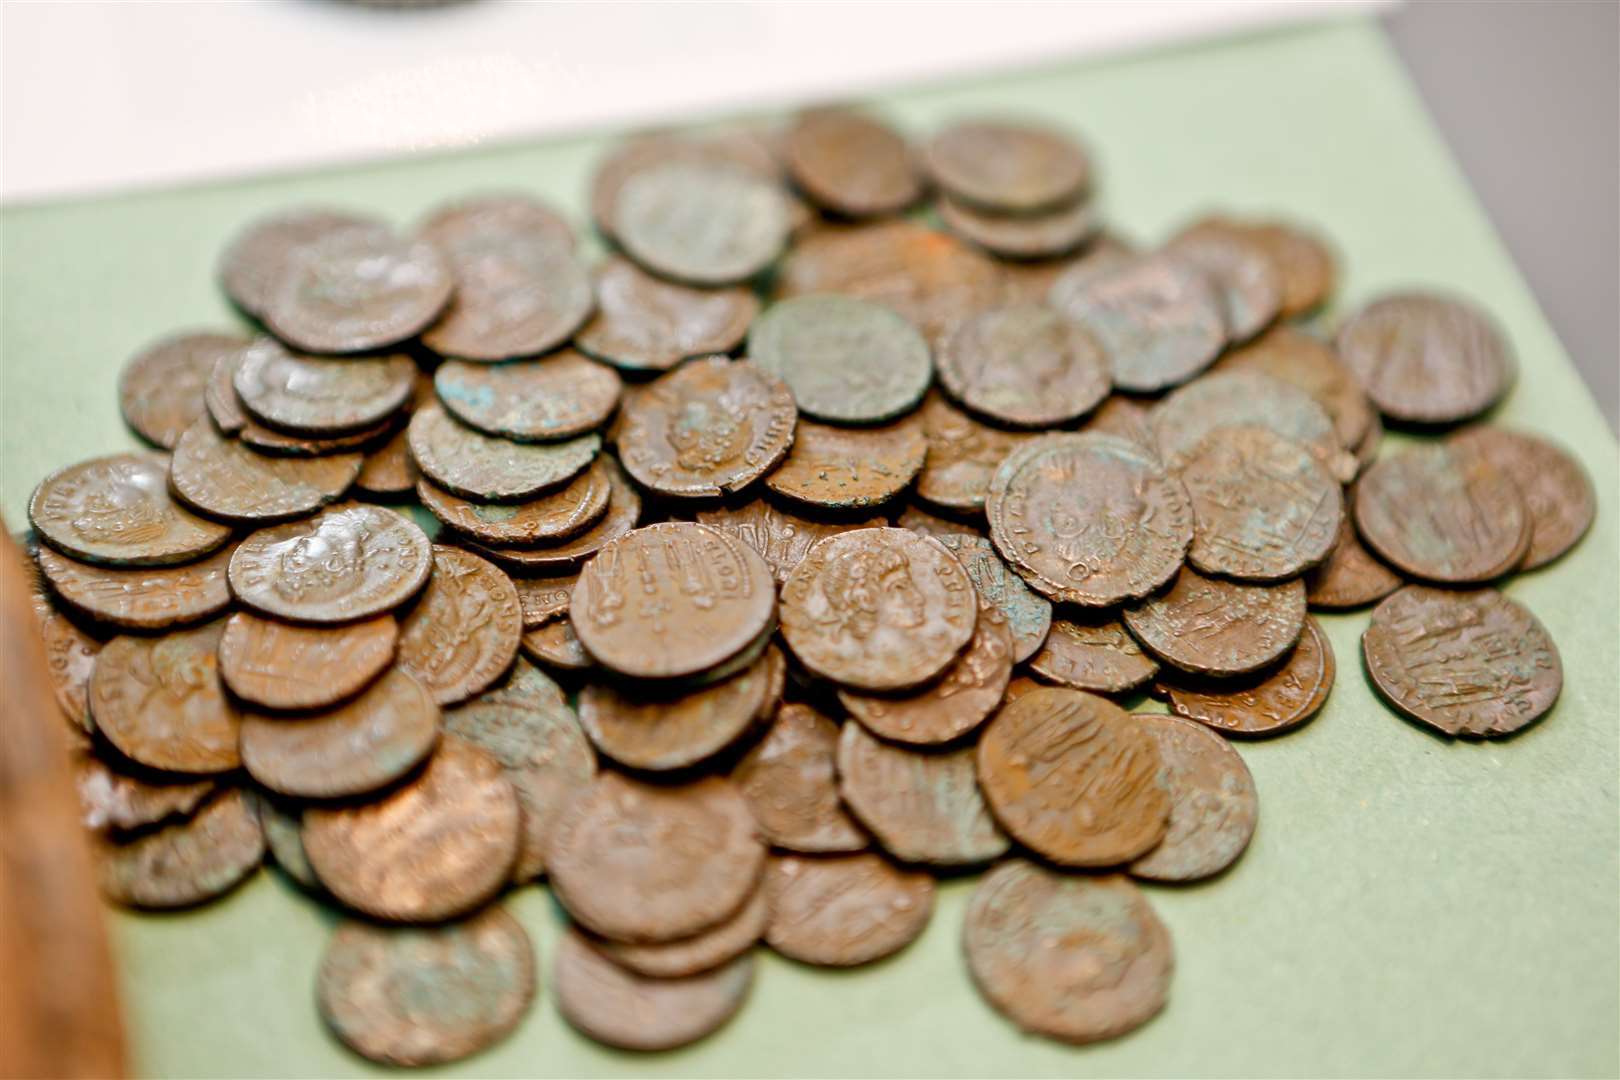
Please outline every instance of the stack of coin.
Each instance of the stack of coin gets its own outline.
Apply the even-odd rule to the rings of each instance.
[[[491,1044],[519,1023],[537,991],[534,947],[499,897],[544,875],[572,922],[553,960],[552,990],[566,1020],[594,1040],[643,1051],[687,1044],[720,1028],[747,1000],[756,942],[804,964],[847,967],[897,953],[928,925],[937,875],[988,865],[962,929],[969,972],[989,1003],[1024,1029],[1075,1043],[1117,1036],[1155,1016],[1169,994],[1173,946],[1139,884],[1214,877],[1240,857],[1257,823],[1258,791],[1231,738],[1273,735],[1305,724],[1329,697],[1336,661],[1314,615],[1378,604],[1363,638],[1368,677],[1398,712],[1445,735],[1505,736],[1547,713],[1561,685],[1557,649],[1531,613],[1492,587],[1507,572],[1546,565],[1577,543],[1593,516],[1593,488],[1571,456],[1542,438],[1478,425],[1380,457],[1384,422],[1432,435],[1481,416],[1508,392],[1515,364],[1500,331],[1467,300],[1424,292],[1384,297],[1346,319],[1332,342],[1311,330],[1338,278],[1334,251],[1309,228],[1211,216],[1140,252],[1099,228],[1089,152],[1061,130],[1017,118],[968,119],[914,147],[883,119],[852,109],[814,109],[781,130],[643,135],[610,153],[591,180],[589,214],[613,252],[589,269],[564,215],[519,192],[484,193],[434,209],[408,238],[366,214],[306,207],[251,223],[226,249],[218,276],[258,335],[195,333],[165,339],[129,361],[119,387],[130,428],[156,448],[72,465],[43,480],[29,505],[42,584],[37,607],[110,897],[142,908],[187,906],[228,891],[270,854],[312,896],[357,915],[335,931],[320,969],[317,1000],[334,1032],[361,1055],[401,1065],[451,1061]],[[1145,689],[1166,700],[1170,714],[1131,711]]]

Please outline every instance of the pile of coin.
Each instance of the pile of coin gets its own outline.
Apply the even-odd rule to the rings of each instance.
[[[258,335],[181,334],[132,358],[118,387],[129,426],[155,448],[75,464],[44,479],[31,499],[41,619],[108,896],[144,908],[187,907],[228,891],[270,855],[311,896],[347,912],[319,967],[318,1006],[337,1037],[365,1057],[406,1065],[450,1061],[493,1043],[519,1023],[537,992],[535,949],[499,897],[544,875],[572,923],[552,960],[551,991],[564,1018],[594,1040],[643,1051],[687,1044],[723,1026],[748,997],[756,942],[807,965],[858,966],[903,949],[930,922],[937,875],[987,865],[961,928],[969,973],[987,1001],[1023,1029],[1076,1043],[1121,1035],[1163,1008],[1173,969],[1171,940],[1137,881],[1183,882],[1216,876],[1242,854],[1257,823],[1257,788],[1232,740],[1296,729],[1321,709],[1335,678],[1333,651],[1311,613],[1377,605],[1363,638],[1368,677],[1398,713],[1447,735],[1506,736],[1547,713],[1560,689],[1559,653],[1537,619],[1493,583],[1560,557],[1593,518],[1592,485],[1570,455],[1540,437],[1467,423],[1500,402],[1515,374],[1511,349],[1488,317],[1459,297],[1413,292],[1378,299],[1319,337],[1337,263],[1324,239],[1293,223],[1208,217],[1147,251],[1100,231],[1089,152],[1066,133],[1021,121],[970,119],[915,147],[878,117],[818,108],[781,130],[649,135],[621,144],[595,172],[589,210],[612,254],[588,268],[563,215],[525,194],[484,194],[435,210],[407,236],[366,214],[311,207],[252,222],[226,248],[217,275]],[[1384,421],[1438,437],[1379,455]],[[1128,711],[1144,688],[1168,702],[1169,714]]]

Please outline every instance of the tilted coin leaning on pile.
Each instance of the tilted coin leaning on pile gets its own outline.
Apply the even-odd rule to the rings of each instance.
[[[500,898],[543,877],[572,920],[547,981],[562,1016],[591,1039],[642,1051],[682,1046],[721,1028],[748,999],[758,942],[806,965],[859,966],[907,947],[930,921],[937,873],[985,867],[961,929],[968,973],[986,1001],[1021,1029],[1076,1043],[1124,1035],[1163,1008],[1174,967],[1171,938],[1138,883],[1207,879],[1240,858],[1257,823],[1258,794],[1237,742],[1306,724],[1329,697],[1336,658],[1310,612],[1375,606],[1362,638],[1367,676],[1396,713],[1447,736],[1507,736],[1544,716],[1561,690],[1559,652],[1534,615],[1492,587],[1505,574],[1548,564],[1577,543],[1593,517],[1593,488],[1574,458],[1542,438],[1472,423],[1509,392],[1516,362],[1499,329],[1467,300],[1435,291],[1387,295],[1316,334],[1338,271],[1330,244],[1297,224],[1210,216],[1147,250],[1100,230],[1088,152],[1068,134],[1024,121],[966,119],[913,146],[878,117],[819,108],[776,130],[647,135],[618,146],[595,171],[589,213],[612,254],[590,267],[561,213],[524,193],[486,193],[439,207],[407,233],[362,211],[302,207],[246,224],[220,257],[218,281],[257,333],[190,333],[161,340],[127,362],[118,388],[129,427],[154,448],[73,464],[42,480],[30,501],[39,615],[109,898],[143,908],[183,908],[229,892],[269,856],[316,901],[346,912],[318,969],[318,1008],[343,1043],[374,1060],[416,1066],[474,1054],[520,1024],[542,981],[533,944]],[[1380,456],[1384,422],[1430,437]],[[1168,702],[1170,715],[1127,711],[1144,688]],[[422,1009],[417,993],[458,993],[454,1009]]]

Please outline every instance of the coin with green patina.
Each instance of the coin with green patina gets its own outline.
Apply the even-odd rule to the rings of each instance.
[[[442,408],[432,404],[415,412],[409,426],[409,443],[412,456],[423,474],[441,487],[464,498],[490,502],[521,502],[565,483],[589,466],[601,447],[601,436],[593,433],[554,443],[523,443],[484,434],[451,418]]]
[[[747,345],[750,361],[782,379],[792,391],[798,408],[806,415],[832,423],[865,424],[881,422],[911,411],[921,400],[933,375],[928,343],[909,322],[882,305],[838,294],[797,297],[770,306],[750,327]]]
[[[434,376],[435,390],[445,409],[464,423],[483,432],[520,441],[550,442],[580,435],[602,427],[617,407],[622,383],[615,370],[569,349],[545,357],[491,364],[449,360],[440,365]]]

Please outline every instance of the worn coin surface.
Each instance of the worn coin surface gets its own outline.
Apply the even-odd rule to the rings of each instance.
[[[525,629],[533,629],[566,614],[570,605],[573,587],[577,581],[578,574],[553,577],[513,577],[512,581],[517,591]]]
[[[56,597],[74,610],[97,621],[122,628],[152,631],[205,619],[221,612],[231,601],[225,573],[233,550],[228,547],[196,562],[171,567],[115,568],[79,562],[65,557],[42,545],[35,558]]]
[[[950,536],[962,536],[988,539],[982,520],[972,521],[953,516],[942,516],[912,502],[896,518],[896,527],[905,528],[923,535],[942,540]]]
[[[445,408],[463,422],[484,432],[521,441],[555,441],[590,432],[604,425],[618,405],[622,381],[613,369],[568,348],[541,358],[489,364],[447,359],[434,374],[435,390]]]
[[[569,539],[596,524],[607,512],[612,489],[610,481],[611,468],[605,456],[599,455],[592,465],[562,487],[523,503],[487,503],[461,499],[423,478],[416,483],[416,494],[425,508],[449,528],[487,544],[499,546],[533,544]]]
[[[519,645],[523,654],[538,663],[556,670],[569,671],[587,670],[595,665],[578,640],[570,620],[558,619],[525,632]]]
[[[1000,704],[1013,662],[1011,634],[1004,617],[993,607],[981,610],[972,640],[937,680],[905,696],[866,694],[844,689],[838,691],[840,702],[862,725],[884,738],[903,743],[929,745],[950,742],[978,727]]]
[[[1159,845],[1130,864],[1129,873],[1152,880],[1182,882],[1213,876],[1232,864],[1245,850],[1255,830],[1259,807],[1254,781],[1240,754],[1224,739],[1200,724],[1174,716],[1143,714],[1134,719],[1157,745],[1164,783],[1171,795],[1170,826]]]
[[[360,691],[393,662],[399,629],[393,615],[385,614],[340,627],[300,626],[239,611],[228,620],[218,653],[220,673],[231,692],[248,702],[272,709],[300,710],[330,707]]]
[[[520,573],[553,575],[573,572],[610,541],[629,533],[639,521],[642,505],[640,495],[614,457],[599,455],[596,463],[605,466],[609,490],[607,511],[594,524],[579,534],[559,540],[524,546],[493,545],[469,539],[467,545],[489,558]]]
[[[839,726],[809,705],[791,703],[780,706],[768,733],[738,764],[730,777],[748,802],[762,835],[773,847],[804,852],[847,852],[866,848],[869,839],[840,801],[835,768]]]
[[[1093,238],[1101,227],[1100,217],[1093,203],[1083,198],[1033,215],[990,213],[943,194],[936,204],[941,221],[950,231],[1001,258],[1017,260],[1049,259],[1069,253]]]
[[[1569,550],[1583,537],[1595,517],[1596,503],[1592,481],[1576,457],[1552,441],[1519,431],[1479,425],[1458,433],[1449,440],[1449,446],[1468,454],[1478,455],[1509,476],[1520,490],[1533,525],[1530,548],[1519,568],[1529,570],[1551,563]]]
[[[590,277],[574,252],[572,234],[558,236],[553,229],[515,228],[500,215],[464,215],[454,218],[441,217],[421,235],[441,253],[455,282],[455,294],[436,322],[421,333],[424,344],[441,355],[487,362],[542,354],[565,342],[589,318],[594,302]]]
[[[411,399],[417,372],[415,361],[403,354],[378,357],[333,359],[292,354],[271,338],[259,338],[241,350],[231,379],[238,401],[247,412],[266,425],[298,435],[337,435],[369,428],[393,415]]]
[[[1552,708],[1562,688],[1563,676],[1559,651],[1540,621],[1525,607],[1494,590],[1452,591],[1413,585],[1400,590],[1378,605],[1362,638],[1364,661],[1376,689],[1397,711],[1448,735],[1495,736],[1510,734],[1534,722]]]
[[[833,522],[817,521],[792,514],[763,499],[753,499],[739,505],[699,511],[695,515],[698,522],[720,530],[738,539],[758,553],[772,569],[778,584],[783,583],[816,542],[834,534],[887,524],[881,516],[853,522]]]
[[[574,335],[574,345],[579,351],[617,367],[634,371],[664,371],[691,357],[732,352],[743,340],[761,305],[753,292],[743,287],[704,289],[668,282],[645,272],[629,260],[613,255],[598,266],[593,275],[597,315]]]
[[[237,441],[223,436],[207,418],[195,422],[181,437],[175,449],[169,481],[175,497],[202,513],[231,522],[269,522],[304,516],[339,498],[355,482],[364,460],[358,452],[316,457],[280,457],[260,453]]]
[[[787,239],[789,224],[788,205],[779,187],[730,164],[671,161],[635,172],[620,185],[612,209],[613,232],[628,255],[649,271],[687,284],[715,286],[741,282],[764,270],[779,255]]]
[[[780,301],[765,310],[749,328],[747,348],[750,361],[786,382],[801,413],[832,423],[869,424],[888,420],[914,409],[927,389],[933,372],[927,340],[906,319],[879,303],[847,296],[829,294],[800,296]]]
[[[204,391],[215,365],[222,356],[236,353],[248,344],[246,338],[203,331],[169,336],[143,349],[126,363],[119,375],[118,390],[121,411],[128,425],[145,440],[165,449],[172,449],[182,433],[205,413]]]
[[[226,246],[217,268],[220,283],[231,300],[244,311],[257,318],[263,316],[271,303],[273,292],[295,250],[332,232],[354,227],[381,229],[387,228],[375,218],[349,211],[323,207],[301,207],[256,218],[238,232]]]
[[[919,413],[928,445],[927,456],[916,483],[916,494],[929,503],[952,510],[978,511],[984,508],[991,481],[1000,463],[1014,451],[1038,437],[1037,433],[1007,431],[986,425],[954,406],[940,393],[932,392],[925,399]]]
[[[771,913],[764,940],[780,954],[816,966],[847,967],[868,963],[899,951],[920,935],[932,915],[935,883],[926,873],[899,867],[881,855],[864,852],[839,855],[773,854],[766,871],[765,886]]]
[[[1295,645],[1303,630],[1306,615],[1305,588],[1299,579],[1271,585],[1236,582],[1206,577],[1185,567],[1168,589],[1124,609],[1123,619],[1133,635],[1159,659],[1189,674],[1220,677],[1247,674],[1270,665]]]
[[[1403,584],[1403,579],[1365,549],[1358,538],[1348,506],[1342,517],[1337,540],[1325,561],[1306,575],[1307,600],[1310,607],[1331,610],[1357,608],[1381,600]],[[1353,491],[1346,496],[1347,503],[1353,503]]]
[[[71,726],[70,731],[80,735],[93,729],[88,703],[88,685],[99,653],[103,647],[102,641],[88,634],[60,612],[50,611],[43,614],[40,624],[50,678],[56,701]]]
[[[1087,417],[1081,430],[1085,432],[1111,435],[1128,441],[1152,455],[1157,456],[1157,444],[1153,434],[1148,410],[1133,399],[1116,394],[1109,397]]]
[[[408,437],[411,454],[424,475],[452,493],[468,499],[492,502],[522,502],[567,482],[591,464],[601,447],[601,435],[591,433],[553,443],[519,443],[505,438],[487,435],[452,418],[436,403],[418,409],[411,418]]]
[[[113,901],[136,907],[162,909],[186,907],[214,898],[230,890],[261,864],[266,845],[256,814],[240,789],[228,789],[215,795],[190,816],[120,841],[105,841],[97,845],[98,879],[103,893]]]
[[[857,218],[897,213],[918,200],[924,187],[911,151],[901,133],[871,115],[853,109],[823,108],[802,112],[785,136],[785,164],[794,183],[816,204],[839,215]]]
[[[661,979],[681,978],[713,970],[743,954],[762,938],[769,918],[769,910],[764,889],[759,886],[739,912],[716,926],[698,934],[668,942],[636,944],[616,942],[601,937],[591,943],[620,966],[640,975]]]
[[[624,184],[633,177],[653,167],[672,162],[729,166],[743,170],[766,182],[780,182],[781,169],[770,141],[759,132],[746,129],[733,129],[702,137],[690,137],[666,131],[643,134],[626,140],[599,161],[591,180],[589,198],[592,218],[598,229],[610,239],[615,237],[615,205]]]
[[[929,447],[921,425],[915,418],[909,417],[877,427],[861,428],[837,427],[800,419],[796,426],[793,445],[781,464],[766,476],[765,484],[772,492],[795,502],[824,509],[847,510],[876,506],[888,501],[906,489],[922,468]]]
[[[950,334],[939,355],[940,379],[946,390],[966,407],[1001,423],[1021,427],[1050,427],[1064,424],[1094,409],[1110,392],[1111,380],[1108,355],[1086,327],[1042,305],[1024,304],[990,309],[969,317]]]
[[[401,621],[396,665],[419,680],[441,706],[462,702],[488,688],[510,668],[517,655],[523,630],[522,613],[515,586],[501,570],[478,556],[451,546],[435,545],[432,550],[432,574],[420,598]]]
[[[1308,617],[1298,643],[1280,666],[1243,678],[1199,681],[1187,679],[1160,684],[1172,711],[1228,735],[1263,736],[1290,730],[1314,716],[1326,701],[1335,680],[1336,666],[1332,648],[1315,619]]]
[[[1338,332],[1337,347],[1341,358],[1359,380],[1374,403],[1387,418],[1410,423],[1434,425],[1456,423],[1484,412],[1503,397],[1513,380],[1516,366],[1509,343],[1488,315],[1463,299],[1434,293],[1414,292],[1386,296],[1367,305],[1348,319]]]
[[[1123,875],[1085,876],[1059,873],[1020,859],[1000,864],[981,881],[970,900],[962,937],[969,971],[984,998],[1023,1030],[1073,1043],[1087,1043],[1120,1036],[1150,1020],[1165,1005],[1174,961],[1170,935],[1138,887]]]
[[[79,798],[81,823],[92,832],[129,831],[175,818],[186,818],[217,788],[212,778],[181,777],[145,770],[135,773],[135,767],[121,761],[117,770],[95,752],[82,751],[73,753],[72,761],[75,789]]]
[[[934,136],[924,147],[923,158],[936,184],[959,200],[994,211],[1017,214],[1043,211],[1083,194],[1090,182],[1091,167],[1085,150],[1068,134],[1027,121],[988,119],[959,121]]]
[[[88,686],[89,708],[97,729],[125,756],[147,767],[180,773],[203,774],[226,772],[237,767],[239,717],[219,678],[216,655],[224,624],[218,621],[195,628],[153,637],[118,636],[99,652]]]
[[[42,540],[74,559],[116,566],[160,566],[193,561],[221,547],[231,536],[227,526],[198,517],[171,499],[168,485],[170,466],[164,454],[139,451],[95,458],[59,469],[40,482],[29,499],[28,519]]]
[[[1073,689],[1121,695],[1144,684],[1158,672],[1159,664],[1144,652],[1114,612],[1103,612],[1087,617],[1072,611],[1071,617],[1054,619],[1042,649],[1029,661],[1030,670],[1047,681]]]
[[[422,220],[418,230],[420,237],[442,248],[456,247],[457,241],[465,239],[475,242],[487,236],[514,234],[544,238],[568,248],[575,246],[574,230],[564,215],[546,202],[518,190],[490,190],[459,198],[439,205]]]
[[[1340,444],[1335,424],[1325,409],[1304,390],[1260,371],[1216,371],[1177,389],[1156,405],[1150,415],[1159,456],[1170,468],[1177,468],[1215,428],[1242,425],[1261,426],[1307,447],[1339,482],[1348,482],[1356,474],[1356,463]]]
[[[1092,265],[1118,259],[1134,252],[1136,248],[1116,234],[1104,232],[1094,237],[1080,252],[1057,257],[1026,260],[1005,260],[1000,263],[1004,284],[1005,301],[1046,303],[1053,283],[1068,271],[1081,264]],[[998,222],[1041,221],[1041,215],[1026,219],[1022,216],[996,215]]]
[[[254,801],[269,854],[278,866],[304,889],[317,893],[325,892],[309,863],[302,843],[302,804],[295,801],[279,799],[261,791],[253,791]]]
[[[1022,663],[1040,649],[1047,636],[1052,620],[1052,605],[1046,598],[1036,593],[1005,564],[988,538],[963,532],[947,532],[931,534],[961,562],[975,588],[981,606],[995,609],[1006,621],[1011,637],[1013,663]]]
[[[1282,304],[1282,283],[1276,268],[1260,246],[1237,232],[1192,231],[1176,237],[1166,249],[1175,257],[1185,260],[1207,275],[1218,290],[1230,337],[1236,341],[1245,341],[1253,337],[1277,318]]]
[[[1357,448],[1370,432],[1374,416],[1373,408],[1355,375],[1341,362],[1331,346],[1296,328],[1279,325],[1242,347],[1224,354],[1215,367],[1217,371],[1247,370],[1260,372],[1291,384],[1304,391],[1319,403],[1332,419],[1342,447],[1351,450]]]
[[[397,414],[374,425],[349,434],[327,437],[317,437],[291,434],[268,427],[249,417],[235,437],[245,446],[264,455],[302,457],[318,457],[365,450],[377,445],[400,426],[396,421],[401,414]]]
[[[1238,221],[1221,217],[1211,217],[1196,223],[1185,231],[1183,235],[1194,235],[1207,232],[1238,237],[1258,246],[1273,266],[1281,287],[1281,316],[1289,318],[1308,312],[1322,304],[1333,291],[1337,274],[1335,254],[1327,241],[1311,229],[1292,222],[1268,221]]]

